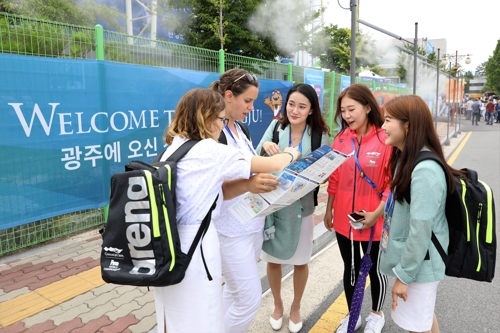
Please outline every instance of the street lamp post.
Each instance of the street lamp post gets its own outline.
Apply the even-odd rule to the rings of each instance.
[[[437,62],[436,66],[437,70],[436,90],[436,94],[435,111],[435,127],[437,131],[437,120],[438,116],[439,100],[439,85],[440,65],[440,48],[438,48],[437,54],[438,54],[436,62]]]
[[[453,102],[454,107],[451,109],[454,110],[454,111],[452,115],[452,122],[454,126],[454,131],[452,135],[452,138],[456,138],[457,136],[457,118],[458,108],[459,106],[457,102],[458,87],[457,86],[458,82],[456,76],[456,71],[454,75],[455,76],[454,81],[454,104]]]
[[[463,94],[461,94],[462,89],[463,87],[460,70],[458,72],[458,97],[459,101],[458,124],[458,130],[456,131],[459,136],[461,133],[461,112],[462,108],[461,104],[463,103]]]
[[[449,61],[450,67],[450,75],[451,73],[451,60],[454,59],[455,61],[454,71],[453,75],[455,79],[454,99],[453,103],[455,112],[454,117],[458,112],[459,125],[459,129],[454,132],[453,137],[456,137],[457,131],[460,135],[460,127],[461,123],[460,121],[459,104],[457,100],[457,96],[458,92],[457,86],[458,80],[457,82],[458,64],[465,56],[465,64],[470,64],[471,62],[470,56],[473,54],[459,55],[457,50],[455,54],[446,54],[442,56],[442,62],[445,63]],[[455,118],[453,120],[456,129]],[[449,98],[451,101],[451,94],[449,94]],[[451,79],[450,82],[451,86]]]
[[[445,146],[449,146],[450,145],[449,134],[450,118],[450,114],[451,110],[448,110],[447,115],[447,132],[446,139],[444,143]],[[449,70],[450,70],[448,74],[448,101],[451,102],[451,62],[449,62]]]

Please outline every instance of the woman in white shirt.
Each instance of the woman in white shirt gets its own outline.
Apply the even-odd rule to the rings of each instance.
[[[263,230],[265,217],[256,218],[244,224],[240,223],[229,210],[232,205],[242,199],[245,194],[223,202],[219,216],[213,219],[218,233],[221,250],[222,272],[225,282],[223,288],[223,309],[225,333],[246,333],[261,304],[262,296],[262,290],[259,271],[257,266],[263,242]],[[217,92],[223,96],[226,104],[225,115],[229,120],[227,125],[223,128],[219,142],[235,148],[246,154],[252,155],[256,154],[249,136],[248,128],[242,122],[254,108],[253,104],[258,96],[259,83],[257,77],[243,69],[236,68],[227,71],[220,76],[219,80],[211,84],[210,89]],[[251,192],[264,192],[269,179],[276,179],[273,174],[258,174],[252,177],[255,183],[260,184],[260,189],[252,189]],[[268,186],[268,191],[275,189],[275,186]]]
[[[180,100],[171,124],[164,135],[164,140],[169,146],[165,153],[168,157],[183,143],[190,139],[199,141],[177,164],[177,179],[176,188],[177,208],[176,216],[182,249],[187,252],[203,218],[219,195],[212,217],[217,219],[223,198],[229,199],[248,191],[250,173],[261,172],[275,172],[285,167],[298,157],[298,153],[290,149],[281,154],[266,158],[243,153],[239,150],[219,144],[216,140],[220,135],[222,129],[227,123],[225,116],[225,102],[221,95],[210,90],[198,88],[187,92]],[[214,226],[210,225],[206,235],[197,247],[183,280],[178,284],[166,287],[154,287],[155,301],[159,333],[211,332],[216,333],[225,332],[222,317],[222,280],[219,241]],[[208,280],[199,247],[203,243],[204,257],[213,279]]]

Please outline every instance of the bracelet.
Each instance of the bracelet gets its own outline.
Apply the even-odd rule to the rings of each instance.
[[[292,153],[288,152],[284,152],[284,154],[287,154],[291,156],[291,161],[290,159],[289,165],[293,162],[295,158]]]

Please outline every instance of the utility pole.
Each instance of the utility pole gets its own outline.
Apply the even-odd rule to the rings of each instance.
[[[351,85],[356,83],[355,79],[356,75],[356,42],[357,28],[356,30],[357,24],[357,12],[358,0],[350,0],[351,20],[351,42],[350,75],[350,83]]]
[[[223,14],[222,1],[224,0],[220,0],[220,6],[219,29],[220,42],[221,44],[220,49],[222,50],[224,49],[223,38]]]

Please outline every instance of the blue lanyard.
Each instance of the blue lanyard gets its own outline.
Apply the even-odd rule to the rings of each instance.
[[[360,173],[360,176],[367,181],[370,186],[375,189],[378,193],[379,198],[382,198],[383,194],[383,192],[378,189],[377,185],[364,173],[359,162],[358,158],[358,154],[356,150],[354,139],[353,137],[352,140],[351,138],[352,146],[354,153],[355,163]]]
[[[250,151],[253,155],[257,155],[256,154],[253,148],[249,143],[247,139],[245,134],[240,131],[239,130],[241,138],[243,139]],[[237,141],[233,135],[232,132],[228,126],[227,124],[225,127],[225,128],[231,137],[238,146],[239,146]],[[238,129],[239,125],[235,122],[235,128],[238,132]]]
[[[394,208],[395,203],[393,199],[393,192],[391,191],[388,197],[388,199],[386,203],[384,211],[385,215],[392,219]]]
[[[301,140],[298,147],[297,148],[298,151],[302,153],[302,144],[303,138],[307,128],[307,125],[306,125],[302,134]],[[293,148],[292,144],[291,127],[290,125],[289,138],[289,147],[291,147]]]

